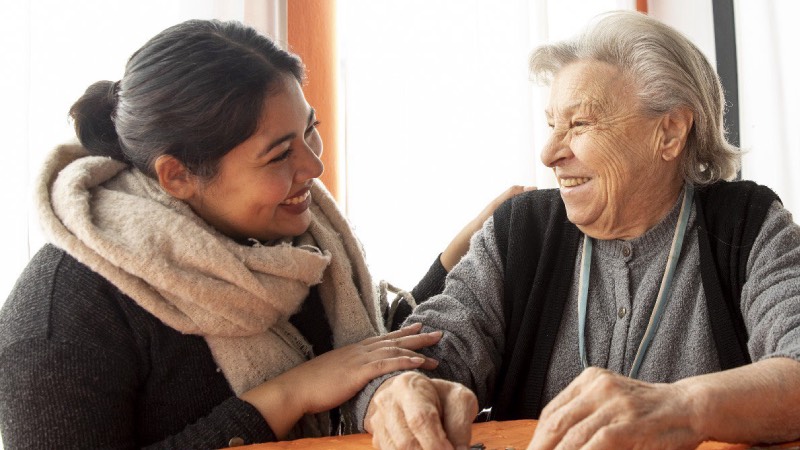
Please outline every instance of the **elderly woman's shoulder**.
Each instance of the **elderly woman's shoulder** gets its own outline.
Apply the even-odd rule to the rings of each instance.
[[[551,189],[537,189],[524,192],[508,200],[504,206],[510,208],[515,208],[535,206],[541,207],[556,206],[563,203],[560,194],[559,189],[553,188]]]
[[[737,181],[718,181],[709,185],[697,188],[697,194],[706,201],[715,202],[720,202],[731,199],[748,198],[760,199],[767,201],[771,204],[773,200],[780,200],[777,194],[769,187],[749,180],[741,180]]]
[[[696,189],[697,203],[701,205],[705,215],[711,220],[718,219],[739,221],[738,217],[745,212],[749,215],[763,217],[776,201],[780,203],[780,197],[769,187],[747,180],[740,181],[720,181]]]

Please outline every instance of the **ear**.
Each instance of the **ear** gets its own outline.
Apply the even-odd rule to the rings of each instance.
[[[155,160],[154,167],[160,185],[167,193],[176,198],[182,200],[186,200],[194,196],[197,188],[197,181],[195,176],[177,159],[173,156],[169,155],[161,155]]]
[[[693,125],[693,113],[688,107],[678,107],[665,115],[661,124],[662,137],[660,147],[661,157],[666,161],[671,161],[678,158],[684,148],[689,133]]]

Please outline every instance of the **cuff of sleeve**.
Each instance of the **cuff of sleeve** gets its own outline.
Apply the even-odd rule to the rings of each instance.
[[[276,436],[262,416],[254,406],[236,397],[232,397],[216,407],[206,419],[217,423],[211,423],[195,427],[194,432],[199,434],[208,433],[210,436],[196,436],[201,442],[221,448],[234,446],[276,441]]]
[[[364,426],[364,422],[368,407],[376,391],[382,384],[386,380],[404,372],[396,371],[374,379],[365,386],[354,398],[349,401],[350,407],[344,409],[350,413],[345,422],[350,424],[355,428],[350,430],[346,429],[344,433],[361,433],[365,432]]]
[[[776,358],[785,358],[794,360],[800,362],[800,349],[796,350],[786,351],[776,351],[772,353],[767,354],[757,359],[756,361],[762,361],[767,359]]]

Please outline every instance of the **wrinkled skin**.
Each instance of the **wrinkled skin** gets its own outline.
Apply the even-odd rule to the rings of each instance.
[[[558,181],[569,220],[585,233],[597,239],[629,239],[639,236],[663,218],[677,199],[683,182],[679,174],[679,157],[692,123],[692,116],[687,109],[653,117],[642,114],[635,93],[636,86],[625,74],[610,64],[590,60],[575,62],[561,69],[555,76],[546,113],[552,133],[541,153],[541,161],[552,169]]]
[[[586,370],[544,408],[533,439],[527,450],[564,449],[646,449],[650,450],[669,449],[694,449],[703,441],[702,436],[692,427],[692,406],[680,385],[646,383],[598,368],[591,367]]]
[[[382,384],[373,397],[365,421],[366,428],[373,436],[373,447],[386,450],[409,450],[426,449],[449,450],[469,447],[471,432],[470,425],[478,411],[477,397],[462,385],[442,380],[431,379],[418,373],[409,372],[391,378]]]

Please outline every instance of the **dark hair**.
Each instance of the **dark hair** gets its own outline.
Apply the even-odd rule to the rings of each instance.
[[[265,99],[283,76],[289,75],[302,82],[305,68],[298,57],[279,48],[268,38],[241,23],[200,20],[189,20],[162,31],[132,55],[127,64],[124,76],[119,82],[102,81],[92,84],[70,110],[77,136],[82,144],[91,154],[110,157],[129,163],[150,176],[154,176],[153,163],[160,155],[173,155],[195,174],[208,179],[215,175],[221,158],[236,146],[251,136],[258,128]]]

